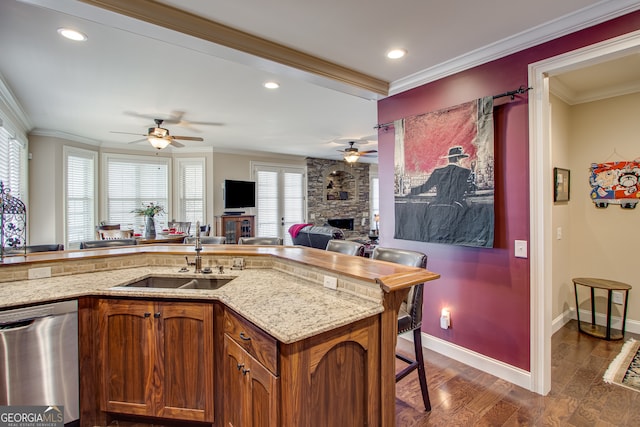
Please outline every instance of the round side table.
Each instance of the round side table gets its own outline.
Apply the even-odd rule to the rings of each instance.
[[[573,279],[576,302],[576,309],[579,331],[599,338],[603,338],[607,340],[615,340],[622,339],[624,335],[627,311],[628,296],[628,292],[632,287],[627,284],[607,279],[591,278],[575,278]],[[624,292],[624,301],[622,326],[620,331],[611,329],[611,319],[612,297],[613,291],[620,291]],[[585,286],[590,288],[591,308],[591,324],[580,321],[580,315],[577,285]],[[595,317],[595,302],[594,293],[595,289],[602,289],[607,291],[607,303],[606,328],[596,324]]]

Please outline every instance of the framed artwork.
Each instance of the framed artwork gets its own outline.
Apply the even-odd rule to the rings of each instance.
[[[554,202],[564,202],[569,201],[570,197],[570,170],[566,169],[558,168],[554,168]]]

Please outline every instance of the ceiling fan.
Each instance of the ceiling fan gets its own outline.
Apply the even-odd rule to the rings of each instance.
[[[158,114],[152,115],[139,113],[131,111],[125,111],[124,114],[135,117],[149,119],[154,121],[158,118],[166,124],[174,124],[197,132],[201,131],[193,125],[218,126],[223,126],[223,123],[216,122],[196,121],[188,120],[184,118],[186,112],[175,110],[168,114]]]
[[[125,132],[110,131],[113,133],[136,135],[144,136],[144,139],[133,141],[129,144],[137,143],[146,140],[155,148],[159,150],[171,145],[177,148],[184,147],[184,145],[175,140],[204,141],[204,139],[200,137],[180,136],[176,136],[170,135],[169,130],[162,127],[164,120],[160,119],[154,119],[156,126],[148,128],[147,134],[140,134]]]
[[[358,141],[348,141],[349,146],[343,150],[336,150],[344,154],[344,160],[348,163],[355,163],[360,157],[367,156],[373,153],[377,153],[377,150],[360,151],[353,145]]]

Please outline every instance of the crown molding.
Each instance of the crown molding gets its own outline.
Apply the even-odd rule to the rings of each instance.
[[[7,111],[3,111],[5,116],[9,116],[7,121],[14,122],[13,125],[17,127],[14,131],[19,131],[26,135],[33,126],[31,121],[7,84],[3,76],[0,73],[0,102],[6,106]]]
[[[389,96],[394,95],[466,70],[529,48],[632,12],[640,9],[640,3],[636,0],[621,0],[613,2],[608,0],[603,0],[591,6],[572,14],[554,20],[488,45],[429,68],[392,82],[389,91]]]
[[[36,128],[32,130],[29,134],[31,136],[38,136],[54,138],[62,139],[76,142],[94,146],[99,146],[103,145],[102,141],[97,140],[81,136],[74,134],[56,130]]]
[[[558,80],[552,80],[550,86],[550,92],[567,104],[571,106],[586,103],[598,101],[615,97],[627,95],[640,92],[640,82],[631,82],[594,90],[590,90],[582,92],[577,92],[570,89]]]

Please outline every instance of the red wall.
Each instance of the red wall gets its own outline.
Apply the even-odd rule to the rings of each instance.
[[[472,248],[393,239],[393,198],[393,127],[379,132],[380,215],[381,245],[422,251],[429,255],[428,269],[441,274],[441,278],[425,286],[422,330],[426,333],[525,370],[529,370],[530,356],[530,300],[529,259],[514,258],[514,240],[529,240],[528,107],[527,94],[512,101],[508,98],[497,99],[494,111],[495,145],[495,240],[493,249]],[[379,101],[378,106],[378,123],[386,123],[405,117],[441,109],[485,96],[503,93],[528,84],[528,64],[640,29],[640,12],[636,12],[517,53]],[[452,327],[448,330],[439,329],[439,313],[444,306],[451,310]]]

